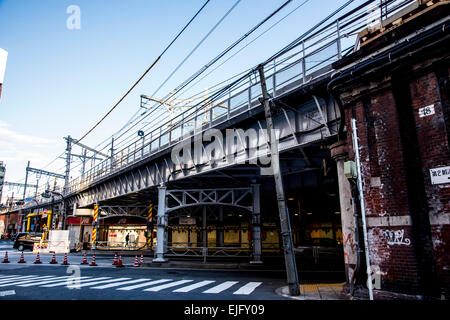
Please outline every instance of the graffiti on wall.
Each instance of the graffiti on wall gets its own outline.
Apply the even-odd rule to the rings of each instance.
[[[404,245],[409,246],[411,243],[410,239],[404,236],[405,230],[403,229],[400,230],[383,230],[382,233],[383,237],[387,240],[387,244],[390,245]]]

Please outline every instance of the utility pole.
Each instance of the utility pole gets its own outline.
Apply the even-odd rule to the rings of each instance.
[[[23,200],[25,204],[26,190],[27,187],[28,173],[30,165],[30,161],[28,161],[26,170],[26,174],[24,186]]]
[[[287,273],[287,279],[290,295],[297,296],[300,294],[298,277],[295,256],[293,249],[292,233],[289,218],[284,192],[282,176],[280,166],[278,143],[277,138],[275,134],[269,98],[267,90],[263,67],[263,65],[259,65],[258,70],[260,77],[265,115],[267,126],[270,147],[271,161],[275,183],[276,193],[279,210],[281,233],[284,251],[286,269]]]
[[[72,140],[70,136],[70,135],[66,138],[65,138],[67,142],[66,153],[66,164],[65,179],[63,191],[64,190],[65,192],[69,184],[70,174],[71,153],[72,147]]]

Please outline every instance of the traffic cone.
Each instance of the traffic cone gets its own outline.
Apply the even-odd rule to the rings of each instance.
[[[139,267],[139,264],[138,257],[136,254],[135,258],[134,267]]]
[[[41,264],[40,258],[40,254],[38,250],[36,257],[36,259],[34,263],[35,264]]]
[[[97,266],[97,265],[95,261],[95,253],[94,251],[90,265],[91,266]]]
[[[22,251],[20,259],[18,263],[26,263],[26,261],[24,259],[24,255],[23,251]]]
[[[111,265],[117,265],[118,264],[117,259],[117,253],[115,253],[114,260],[113,259],[113,264]]]
[[[140,265],[141,265],[145,262],[144,261],[143,253],[141,253],[140,261]]]
[[[8,253],[6,250],[4,259],[2,263],[9,263],[8,257]]]
[[[83,262],[82,260],[81,265],[87,265],[88,264],[87,259],[86,252],[85,250],[83,257]]]
[[[49,264],[57,264],[56,257],[55,253],[53,253],[52,259]]]
[[[120,254],[119,256],[118,265],[117,263],[116,267],[124,267],[122,263],[122,258]]]
[[[69,265],[68,261],[67,260],[67,254],[66,252],[64,256],[64,260],[62,264],[63,265]]]

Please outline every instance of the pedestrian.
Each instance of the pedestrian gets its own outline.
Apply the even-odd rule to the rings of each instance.
[[[127,248],[128,247],[129,237],[129,233],[128,232],[125,238]]]
[[[130,241],[130,246],[133,247],[135,246],[135,237],[134,233],[132,233],[129,239]]]
[[[90,239],[89,233],[87,232],[86,231],[83,237],[83,250],[88,250],[88,246]]]

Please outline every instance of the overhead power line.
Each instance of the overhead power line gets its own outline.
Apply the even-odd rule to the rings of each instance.
[[[261,21],[237,40],[228,47],[223,51],[186,80],[183,83],[173,90],[173,94],[169,94],[165,96],[162,100],[166,103],[169,98],[174,98],[176,94],[177,94],[184,88],[197,78],[208,69],[239,44],[263,25],[272,18],[291,2],[293,0],[288,0],[282,4],[282,5]],[[138,113],[138,111],[125,125],[119,132],[126,127],[137,120],[139,118],[133,119]],[[140,115],[141,118],[140,121],[144,120],[151,113],[145,112]],[[158,103],[153,109],[159,107],[163,103]],[[120,135],[121,136],[130,130],[130,128]]]
[[[81,137],[78,141],[81,141],[95,129],[113,110],[120,104],[137,85],[154,66],[161,58],[165,53],[185,30],[199,14],[210,1],[211,0],[207,0],[203,5],[197,12],[183,28],[156,59],[150,66],[132,86],[119,100],[93,127]]]

